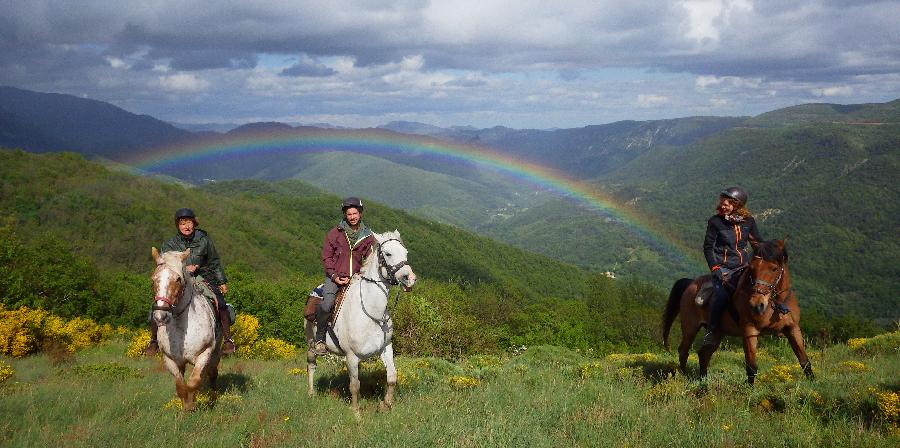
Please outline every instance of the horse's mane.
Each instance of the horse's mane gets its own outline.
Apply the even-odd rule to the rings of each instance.
[[[754,255],[760,257],[764,260],[767,261],[777,262],[782,261],[786,262],[788,259],[788,255],[787,248],[782,245],[780,246],[774,241],[764,241],[756,246],[754,249]]]

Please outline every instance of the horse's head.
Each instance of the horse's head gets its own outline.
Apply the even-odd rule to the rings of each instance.
[[[782,284],[786,279],[786,270],[788,255],[785,245],[786,239],[756,243],[752,241],[753,256],[749,265],[749,275],[748,279],[750,291],[749,303],[752,311],[756,314],[762,314],[770,305],[770,301],[780,292],[788,288]]]
[[[408,252],[404,245],[400,236],[399,231],[395,231],[382,234],[373,234],[378,244],[376,249],[378,253],[379,271],[382,277],[386,279],[393,284],[400,284],[407,291],[411,290],[416,281],[416,276],[407,260]]]
[[[153,258],[156,263],[156,267],[151,277],[154,296],[152,317],[158,325],[165,325],[171,318],[171,312],[182,296],[186,285],[186,279],[183,271],[184,261],[191,254],[189,249],[182,252],[173,251],[160,254],[154,246],[151,253]]]

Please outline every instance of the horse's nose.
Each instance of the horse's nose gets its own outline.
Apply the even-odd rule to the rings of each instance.
[[[404,277],[404,280],[403,285],[405,290],[407,291],[411,290],[414,285],[416,282],[417,278],[413,271],[412,272],[411,268],[409,274]]]
[[[169,322],[171,318],[170,313],[158,310],[153,312],[153,318],[154,322],[158,325],[165,325]]]
[[[764,312],[765,308],[765,304],[763,303],[759,303],[755,305],[754,305],[752,309],[755,314],[761,314]]]

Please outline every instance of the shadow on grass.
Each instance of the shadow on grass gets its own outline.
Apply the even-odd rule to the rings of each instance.
[[[215,390],[221,392],[246,392],[249,386],[250,381],[250,377],[241,373],[228,373],[219,375],[217,380]]]
[[[314,382],[316,392],[328,394],[348,401],[352,397],[349,388],[349,374],[345,372],[334,374],[318,376]],[[359,379],[360,381],[360,399],[381,399],[385,393],[386,387],[386,374],[384,370],[378,371],[361,371]]]

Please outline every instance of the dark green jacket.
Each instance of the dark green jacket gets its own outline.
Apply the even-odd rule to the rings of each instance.
[[[178,251],[182,252],[190,247],[190,257],[185,261],[185,265],[192,264],[199,265],[194,275],[199,275],[214,286],[228,283],[219,256],[212,241],[206,232],[197,228],[190,237],[184,237],[179,233],[161,245],[161,252],[174,251]]]

